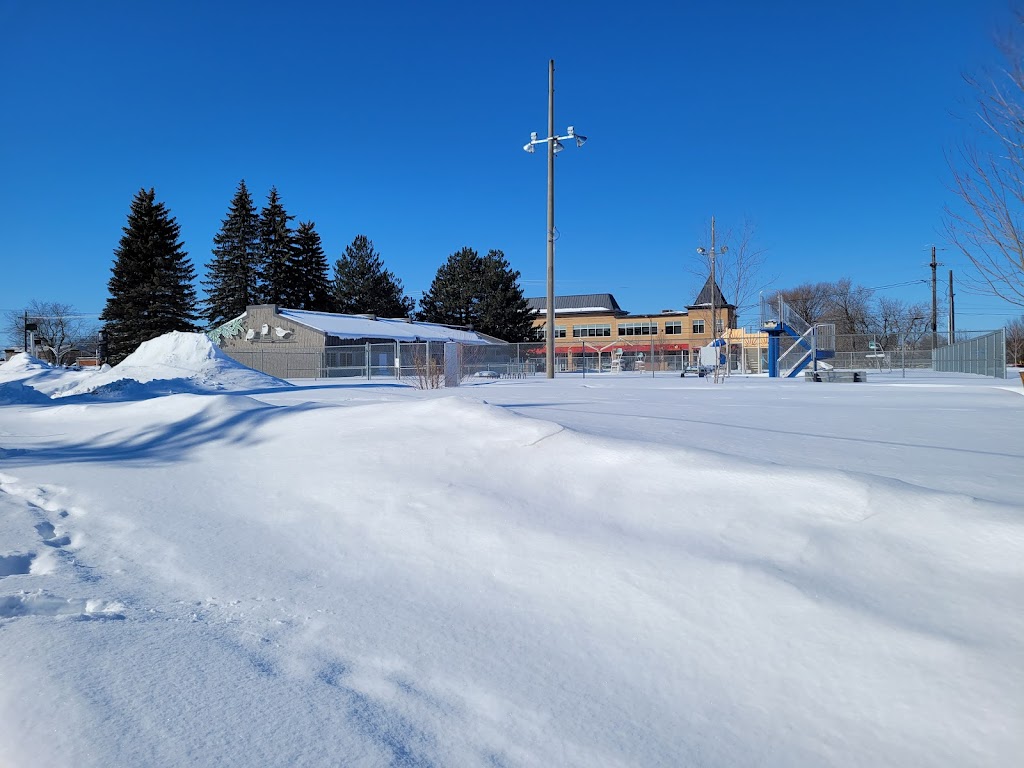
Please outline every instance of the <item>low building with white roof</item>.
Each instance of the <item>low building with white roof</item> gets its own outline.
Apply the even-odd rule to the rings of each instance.
[[[456,342],[466,345],[504,344],[499,340],[468,328],[416,321],[405,318],[379,318],[373,315],[353,315],[290,309],[270,304],[249,306],[242,315],[208,332],[208,336],[229,356],[247,366],[281,378],[323,377],[361,375],[367,368],[367,361],[372,368],[393,369],[402,358],[399,348],[402,344],[437,344],[439,349],[446,342]]]

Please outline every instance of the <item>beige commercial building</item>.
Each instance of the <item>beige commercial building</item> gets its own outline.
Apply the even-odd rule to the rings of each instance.
[[[622,309],[611,293],[555,296],[555,342],[556,364],[560,370],[579,370],[583,358],[588,369],[607,370],[677,370],[698,365],[701,349],[715,339],[712,317],[717,321],[718,337],[726,339],[730,352],[730,367],[741,372],[760,372],[767,343],[766,334],[747,332],[736,327],[736,306],[725,299],[718,285],[712,286],[710,277],[695,300],[683,310],[666,310],[652,314],[632,314]],[[547,339],[546,298],[529,298],[531,308],[536,312],[534,327],[539,340]]]

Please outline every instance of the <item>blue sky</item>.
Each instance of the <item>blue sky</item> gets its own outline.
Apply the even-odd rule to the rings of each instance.
[[[521,151],[531,132],[547,129],[547,60],[556,61],[556,127],[574,126],[590,140],[561,154],[556,166],[557,290],[560,294],[611,291],[629,312],[686,306],[700,286],[689,270],[711,214],[726,228],[753,219],[777,287],[848,277],[870,288],[929,278],[927,246],[942,241],[942,208],[951,198],[945,153],[968,131],[965,74],[995,61],[993,37],[1010,13],[1002,0],[831,3],[803,2],[483,4],[477,3],[47,2],[0,0],[0,310],[19,309],[32,299],[69,302],[86,313],[102,311],[117,242],[134,192],[151,186],[181,224],[183,239],[200,275],[238,182],[244,177],[260,206],[272,184],[297,220],[315,220],[332,264],[356,234],[366,234],[415,298],[450,254],[463,246],[503,249],[531,297],[545,293],[546,158]],[[1021,311],[958,290],[958,329],[996,327]],[[940,286],[950,270],[966,275],[965,259],[948,249],[940,253]],[[930,287],[923,283],[887,290],[886,295],[930,302]]]

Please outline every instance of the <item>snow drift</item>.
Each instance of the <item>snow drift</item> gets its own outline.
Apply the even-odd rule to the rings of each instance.
[[[129,399],[173,393],[232,392],[256,391],[292,386],[287,382],[250,369],[231,359],[205,335],[200,333],[172,332],[139,345],[138,349],[113,368],[95,374],[68,389],[55,393],[55,398],[87,394],[113,399]]]
[[[817,385],[754,378],[713,386],[704,379],[608,376],[496,382],[446,391],[359,384],[116,401],[56,400],[47,408],[0,407],[0,764],[88,768],[110,765],[209,766],[827,766],[1011,765],[1023,751],[1024,534],[1018,484],[1024,453],[1024,397],[988,386]],[[202,368],[203,346],[175,357],[179,370]],[[54,369],[48,387],[60,389],[72,373]],[[162,368],[170,355],[159,354],[138,369]],[[160,385],[128,378],[126,388]]]

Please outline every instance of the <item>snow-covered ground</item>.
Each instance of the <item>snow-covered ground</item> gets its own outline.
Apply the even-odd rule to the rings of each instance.
[[[1021,381],[915,372],[873,375],[865,385],[731,378],[725,383],[634,374],[496,381],[431,393],[389,382],[283,382],[237,367],[198,337],[182,334],[157,339],[112,370],[67,372],[19,356],[0,367],[0,766],[1004,766],[1024,755],[1024,411]]]

